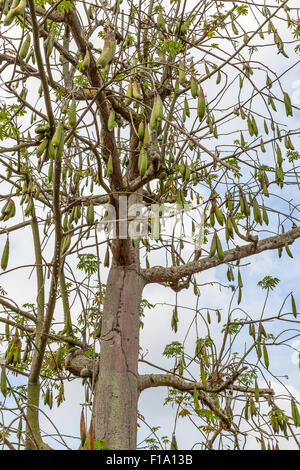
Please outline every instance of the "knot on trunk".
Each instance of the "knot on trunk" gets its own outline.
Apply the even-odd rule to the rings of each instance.
[[[65,369],[75,376],[80,377],[92,377],[93,375],[97,376],[99,368],[99,364],[98,360],[90,357],[83,350],[77,349],[71,353],[66,356],[65,361]]]

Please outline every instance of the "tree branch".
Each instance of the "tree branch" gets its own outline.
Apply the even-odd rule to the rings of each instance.
[[[204,258],[197,261],[191,262],[181,266],[163,267],[155,267],[142,271],[142,275],[146,283],[164,283],[173,282],[187,276],[210,269],[211,268],[260,253],[264,251],[277,249],[293,242],[300,237],[300,226],[283,234],[266,238],[260,241],[237,247],[233,249],[224,252],[224,261],[220,260],[217,256]]]

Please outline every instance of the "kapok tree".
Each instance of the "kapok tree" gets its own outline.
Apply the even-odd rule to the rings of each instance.
[[[89,423],[84,410],[81,417],[81,446],[87,448],[136,449],[138,412],[139,395],[147,388],[162,386],[169,388],[168,402],[177,405],[178,415],[195,423],[201,448],[242,448],[248,436],[256,436],[262,448],[278,448],[280,436],[292,437],[298,447],[297,428],[300,424],[296,398],[287,390],[288,407],[283,409],[266,377],[270,372],[269,350],[289,343],[299,333],[295,299],[289,291],[278,313],[258,316],[240,309],[236,319],[232,310],[242,302],[243,260],[268,250],[277,250],[283,266],[291,245],[300,235],[298,207],[291,201],[294,188],[298,190],[298,152],[293,143],[295,133],[292,117],[297,108],[291,101],[285,80],[288,72],[292,73],[298,50],[299,21],[292,1],[269,2],[265,8],[258,2],[172,1],[86,1],[5,0],[1,2],[1,75],[2,79],[1,132],[1,277],[2,339],[6,349],[1,378],[3,428],[1,438],[7,448],[43,449],[51,446],[39,428],[43,402],[51,408],[55,397],[58,405],[64,400],[64,382],[80,376],[87,393],[83,409],[92,411]],[[195,297],[193,339],[168,343],[163,354],[175,360],[169,371],[154,363],[150,374],[138,374],[138,363],[147,361],[139,349],[140,328],[151,307],[151,299],[143,299],[143,289],[150,284],[160,284],[178,297],[188,288]],[[199,293],[202,271],[209,284],[209,269],[226,265],[227,277],[222,288],[232,290],[231,306],[203,310]],[[163,225],[182,211],[191,223],[191,237],[163,232]],[[34,270],[36,282],[35,292],[31,283],[25,299],[19,299],[13,277],[22,269],[24,279]],[[32,262],[24,264],[16,255],[15,242],[28,246],[29,239],[33,250],[27,252]],[[180,308],[176,303],[171,310],[171,329],[180,336]],[[269,275],[259,284],[269,294],[279,280]],[[271,320],[278,320],[280,331],[291,331],[278,341]],[[234,352],[234,344],[242,339],[244,345],[239,354]],[[15,374],[27,381],[20,389]],[[174,433],[170,448],[178,448]]]

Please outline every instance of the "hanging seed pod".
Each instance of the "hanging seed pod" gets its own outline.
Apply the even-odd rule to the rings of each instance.
[[[285,244],[285,248],[286,252],[290,258],[293,258],[293,254],[292,253],[287,242]]]
[[[104,45],[103,50],[97,62],[97,66],[98,65],[103,69],[111,62],[114,56],[116,49],[116,41],[115,36],[113,32],[109,30],[105,35],[104,41]]]
[[[202,88],[201,85],[198,92],[198,96],[197,113],[200,120],[201,121],[202,121],[205,115],[206,111],[206,106],[204,93]]]
[[[244,416],[247,421],[249,420],[249,401],[247,398],[244,410]]]
[[[71,242],[71,238],[69,234],[67,234],[67,235],[63,237],[61,247],[61,255],[62,255],[67,251],[70,246]]]
[[[269,134],[269,130],[265,119],[264,121],[264,129],[266,134],[268,135]]]
[[[181,61],[179,64],[179,73],[178,78],[179,82],[183,87],[184,85],[186,80],[184,64]]]
[[[269,358],[267,348],[265,342],[263,342],[263,352],[264,362],[267,369],[268,369],[269,365]]]
[[[184,105],[184,110],[187,117],[190,117],[190,111],[187,99],[185,96]]]
[[[49,149],[51,157],[55,159],[56,161],[60,161],[63,151],[65,135],[63,124],[59,122],[54,133],[49,145]]]
[[[90,425],[90,426],[88,434],[88,449],[90,450],[94,450],[94,432],[92,419]]]
[[[261,225],[262,225],[262,218],[260,210],[259,205],[256,199],[254,198],[252,203],[253,207],[254,220]]]
[[[268,216],[267,211],[264,205],[263,204],[262,211],[263,216],[262,214],[263,221],[265,222],[266,226],[267,225],[269,224],[269,220]]]
[[[109,267],[110,260],[110,256],[109,249],[107,246],[107,248],[104,261],[104,267]]]
[[[215,212],[214,210],[216,218],[219,224],[222,226],[224,225],[224,217],[222,212],[216,204],[215,208]]]
[[[43,399],[44,405],[48,405],[49,403],[50,390],[48,387],[44,395],[44,401]]]
[[[297,318],[297,309],[295,301],[293,294],[291,294],[291,300],[292,308],[292,312],[295,318]]]
[[[248,115],[247,120],[248,130],[251,137],[252,137],[254,133],[252,124],[252,120],[250,115]]]
[[[90,65],[90,54],[88,49],[87,47],[84,59],[82,63],[82,71],[85,72],[89,69]]]
[[[194,76],[193,75],[191,76],[190,87],[191,93],[193,98],[196,98],[198,95],[198,82]]]
[[[50,409],[52,409],[53,403],[53,394],[52,390],[50,390],[49,395],[48,405]]]
[[[141,177],[142,178],[146,172],[146,171],[148,167],[148,160],[147,153],[143,145],[140,151],[138,162],[138,165],[139,173]]]
[[[47,138],[43,140],[37,148],[36,153],[37,157],[41,157],[44,153],[47,148],[49,140],[47,139],[49,138]]]
[[[21,419],[20,417],[18,426],[17,431],[17,438],[19,441],[22,435],[22,417]]]
[[[107,164],[107,175],[112,175],[113,173],[113,162],[112,155],[110,154]]]
[[[216,235],[216,249],[218,257],[221,261],[224,261],[224,255],[221,243],[219,238],[217,234]]]
[[[128,105],[132,102],[133,92],[133,86],[131,82],[130,81],[127,91],[127,95],[126,93],[127,98],[125,100],[125,104]]]
[[[107,125],[109,132],[113,131],[113,130],[115,126],[115,112],[112,110],[110,113],[108,120],[108,124]]]
[[[145,129],[145,124],[144,119],[142,119],[139,124],[138,129],[138,136],[140,141],[143,141],[144,137]]]
[[[253,132],[257,138],[258,135],[258,129],[256,121],[253,115],[252,117],[252,126]]]
[[[293,397],[291,400],[291,412],[294,423],[294,424],[296,427],[300,427],[300,414],[298,408],[294,399]]]
[[[287,117],[289,116],[293,116],[293,109],[290,97],[289,97],[288,93],[284,92],[284,99],[285,109]]]
[[[170,450],[177,451],[178,449],[178,447],[176,437],[174,432],[172,435],[172,438],[171,443]]]
[[[133,98],[135,98],[137,100],[142,100],[142,97],[139,84],[137,81],[134,81],[133,83],[133,87],[132,92]]]
[[[198,393],[196,388],[195,386],[193,392],[194,408],[196,412],[200,409],[198,397]]]
[[[71,103],[68,109],[68,115],[69,123],[72,128],[75,128],[76,126],[76,102],[74,98],[73,98]]]
[[[31,39],[30,34],[27,34],[27,35],[23,43],[19,53],[19,57],[23,60],[25,59],[28,53],[28,52],[30,45]]]
[[[81,446],[83,447],[85,443],[87,435],[86,428],[84,412],[84,408],[82,408],[81,413],[80,424],[80,428]]]
[[[3,22],[5,26],[6,26],[10,25],[15,17],[23,15],[26,5],[26,0],[13,0],[11,7],[6,16]]]
[[[171,325],[172,331],[173,329],[176,334],[178,330],[178,319],[177,308],[176,306],[173,312],[171,321]]]
[[[150,138],[149,130],[147,122],[146,124],[145,122],[144,131],[143,146],[146,147],[148,147],[149,146],[151,141]]]
[[[157,18],[157,27],[160,29],[165,32],[166,30],[165,20],[164,20],[163,16],[162,11],[160,11]]]
[[[88,225],[93,225],[94,223],[94,206],[92,202],[91,202],[88,207],[87,212],[86,220]]]
[[[235,35],[238,35],[239,33],[239,31],[234,20],[234,18],[231,23],[232,30]]]
[[[212,239],[210,250],[209,257],[213,257],[215,255],[217,248],[217,241],[216,236],[217,238],[216,231]]]
[[[46,47],[46,51],[47,57],[50,57],[51,54],[53,49],[54,43],[54,37],[52,36],[50,36],[47,42],[47,45],[45,40],[44,46]]]
[[[159,123],[163,118],[163,104],[160,95],[157,94],[154,99],[153,109],[152,110],[150,120],[150,128],[152,132],[156,132]]]
[[[2,255],[1,262],[1,267],[3,271],[5,271],[7,267],[8,263],[9,255],[9,238],[7,237],[6,241]]]
[[[5,365],[2,365],[1,370],[1,393],[2,393],[4,397],[6,397],[8,392],[6,376],[6,369]]]

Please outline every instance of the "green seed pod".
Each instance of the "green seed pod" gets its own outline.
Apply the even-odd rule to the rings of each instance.
[[[150,119],[150,128],[152,132],[156,132],[159,123],[163,118],[163,104],[160,95],[156,95],[154,99],[154,102],[152,111]]]
[[[262,210],[263,216],[263,220],[267,226],[269,224],[269,220],[268,216],[267,211],[264,205],[263,204]]]
[[[36,153],[37,157],[41,157],[44,153],[48,145],[49,140],[47,139],[49,138],[47,138],[43,140],[37,148]]]
[[[138,129],[138,134],[139,140],[143,141],[145,129],[145,126],[144,119],[142,119],[139,124]]]
[[[61,159],[63,152],[65,136],[64,128],[61,122],[59,122],[57,126],[53,136],[50,143],[49,149],[52,153],[52,157],[57,161]]]
[[[235,35],[238,35],[239,33],[239,31],[233,19],[231,23],[232,30]]]
[[[290,97],[289,97],[288,93],[284,92],[284,101],[287,118],[289,116],[293,116],[293,109]]]
[[[253,115],[252,118],[252,128],[254,133],[257,138],[258,135],[258,129],[256,121]]]
[[[180,84],[183,85],[184,85],[186,80],[184,64],[181,61],[179,64],[179,72],[178,79]]]
[[[47,57],[50,57],[51,54],[53,49],[54,43],[54,37],[50,36],[48,41],[47,44],[46,51]],[[44,46],[46,46],[46,42],[45,41]]]
[[[190,111],[188,101],[186,97],[185,96],[184,105],[184,110],[187,117],[190,117]]]
[[[113,173],[113,164],[112,155],[110,154],[107,164],[107,173],[108,175],[112,175]]]
[[[149,146],[151,141],[149,131],[148,125],[149,124],[145,123],[144,130],[144,134],[143,143],[144,147],[148,147]]]
[[[142,145],[139,156],[138,163],[139,175],[140,173],[141,178],[143,177],[148,167],[148,160],[147,153],[144,147]]]
[[[285,247],[286,253],[287,253],[289,257],[293,258],[293,255],[291,251],[287,242],[285,243]]]
[[[213,257],[215,255],[217,248],[217,244],[216,233],[215,233],[212,239],[210,250],[209,257]]]
[[[198,114],[199,119],[202,121],[205,115],[206,111],[206,106],[204,93],[202,87],[200,86],[198,94],[197,115]]]
[[[224,261],[224,255],[221,243],[219,238],[217,234],[216,237],[216,247],[218,258],[222,261]]]
[[[94,207],[92,202],[91,202],[88,207],[87,211],[87,215],[86,219],[88,224],[91,225],[95,224],[94,223]]]
[[[71,238],[69,234],[67,234],[67,235],[63,237],[61,247],[61,255],[62,255],[67,251],[70,246],[71,242]]]
[[[104,267],[109,267],[110,260],[110,256],[109,249],[107,246],[107,248],[104,261]]]
[[[1,260],[1,266],[2,270],[6,270],[8,264],[9,252],[9,240],[7,237],[3,252]]]
[[[166,31],[166,27],[164,18],[163,17],[162,11],[160,11],[157,18],[157,24],[158,28],[162,30],[162,31]]]
[[[266,120],[264,120],[264,129],[266,134],[268,135],[269,133],[269,131]]]
[[[13,1],[12,5],[5,18],[3,22],[5,26],[6,26],[10,25],[15,17],[18,16],[22,15],[24,13],[26,5],[26,0],[13,0]]]
[[[191,93],[193,98],[196,98],[198,95],[198,83],[195,77],[193,76],[192,75],[190,83],[190,87]]]
[[[269,358],[267,348],[264,342],[263,344],[263,352],[264,362],[267,369],[268,369],[269,365]]]
[[[135,98],[137,100],[142,100],[142,96],[140,91],[140,87],[137,81],[134,81],[133,86],[132,92],[133,98]]]
[[[291,300],[292,308],[292,312],[295,318],[297,318],[297,309],[294,297],[291,293]]]
[[[215,211],[216,218],[219,224],[222,226],[224,225],[224,217],[222,212],[216,204],[215,208],[214,213]]]
[[[259,205],[256,199],[254,197],[252,204],[253,204],[253,208],[254,220],[261,225],[262,225],[262,218],[260,210]]]
[[[75,99],[72,99],[71,105],[69,106],[68,111],[68,115],[69,123],[72,128],[75,128],[76,126],[76,103]]]
[[[115,123],[115,112],[112,110],[109,115],[107,127],[110,132],[113,131]]]
[[[3,364],[1,370],[1,392],[5,398],[7,395],[8,390],[7,386],[6,373],[6,368]]]
[[[131,99],[133,96],[133,86],[131,82],[130,81],[127,91],[127,96],[126,94],[127,98],[125,100],[125,104],[128,105],[131,103],[132,99]]]

